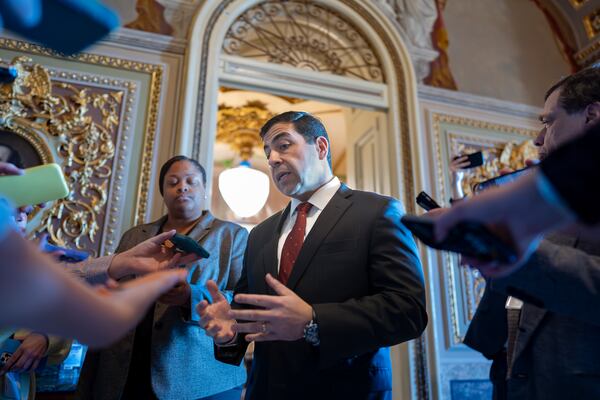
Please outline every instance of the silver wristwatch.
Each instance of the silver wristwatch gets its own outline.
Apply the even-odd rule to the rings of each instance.
[[[312,311],[312,319],[304,328],[304,340],[313,346],[319,346],[320,342],[318,325],[316,321],[316,315],[314,309]]]

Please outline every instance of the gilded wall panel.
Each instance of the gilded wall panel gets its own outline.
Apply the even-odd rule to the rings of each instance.
[[[501,168],[519,169],[524,167],[526,159],[536,158],[536,151],[531,140],[537,132],[532,130],[474,119],[434,113],[432,119],[435,148],[435,168],[438,181],[436,185],[440,194],[440,201],[447,202],[451,197],[455,198],[461,195],[471,195],[471,185],[498,175]],[[459,266],[458,256],[448,253],[442,253],[444,290],[446,298],[446,313],[449,318],[449,334],[452,346],[461,343],[485,288],[485,281],[477,271]],[[453,175],[450,171],[449,165],[452,158],[457,155],[483,151],[484,162],[482,166]]]
[[[132,226],[147,219],[148,190],[152,164],[162,75],[162,66],[91,54],[82,54],[75,57],[65,58],[33,44],[0,38],[0,58],[6,61],[25,55],[33,59],[22,62],[24,70],[46,70],[49,81],[45,97],[34,96],[36,100],[21,104],[26,113],[13,120],[14,130],[27,133],[31,141],[40,143],[40,154],[47,154],[43,162],[52,161],[61,164],[71,190],[68,198],[54,203],[35,215],[28,229],[31,233],[47,232],[52,239],[59,244],[87,250],[96,256],[113,252],[122,233]],[[31,73],[29,80],[34,80],[35,74]]]

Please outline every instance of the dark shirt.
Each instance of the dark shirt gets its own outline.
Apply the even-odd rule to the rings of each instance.
[[[143,319],[136,328],[133,345],[130,364],[122,398],[123,400],[146,399],[152,400],[156,398],[152,388],[151,379],[151,351],[153,322],[155,305],[153,304]]]

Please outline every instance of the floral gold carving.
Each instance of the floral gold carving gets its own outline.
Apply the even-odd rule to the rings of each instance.
[[[90,91],[65,82],[51,81],[49,72],[39,64],[32,64],[30,57],[18,56],[10,63],[18,70],[18,78],[11,84],[3,84],[0,89],[0,126],[6,130],[34,132],[46,138],[60,158],[70,193],[66,198],[58,200],[48,209],[44,210],[41,223],[36,230],[47,232],[52,240],[60,245],[67,245],[90,250],[104,218],[104,209],[108,196],[108,185],[112,172],[112,163],[115,151],[114,136],[120,121],[120,113],[123,97],[123,91]]]
[[[223,46],[224,53],[256,59],[278,64],[284,64],[320,72],[326,72],[370,81],[383,82],[384,78],[378,57],[365,37],[348,21],[334,11],[309,1],[264,1],[241,14],[231,26],[226,35]]]
[[[148,112],[144,134],[140,177],[138,183],[137,201],[134,212],[134,226],[145,220],[148,205],[149,189],[155,140],[159,110],[159,103],[162,86],[163,67],[159,65],[89,53],[82,53],[71,56],[66,56],[44,47],[36,44],[18,40],[5,38],[0,38],[0,48],[38,55],[54,57],[95,65],[105,66],[124,70],[145,73],[150,75],[150,92],[148,98]]]
[[[501,169],[520,169],[525,167],[525,161],[529,159],[537,159],[537,151],[531,140],[526,140],[519,144],[511,142],[495,147],[476,146],[471,144],[458,143],[456,150],[456,154],[469,154],[478,151],[482,151],[484,160],[484,164],[476,168],[465,170],[464,177],[461,181],[462,191],[464,195],[471,195],[473,186],[478,183],[500,175]],[[455,141],[458,138],[454,137]]]

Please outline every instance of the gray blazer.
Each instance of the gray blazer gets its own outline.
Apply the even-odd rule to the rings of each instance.
[[[158,302],[155,307],[152,337],[151,376],[153,390],[159,399],[197,399],[215,394],[244,384],[247,375],[244,368],[221,363],[215,360],[213,354],[213,342],[197,324],[199,317],[195,310],[195,305],[202,300],[210,298],[204,284],[210,279],[215,281],[231,302],[232,291],[240,276],[248,232],[237,224],[216,219],[206,210],[204,216],[188,235],[209,251],[210,257],[190,265],[188,279],[192,292],[189,307],[169,306]],[[128,373],[135,330],[110,348],[97,352],[88,352],[78,388],[78,398],[112,400],[121,398]],[[132,228],[124,234],[116,252],[124,251],[157,234],[166,219],[166,216],[154,222]]]
[[[491,359],[502,351],[506,341],[506,312],[504,304],[509,294],[524,301],[517,335],[511,376],[506,385],[506,399],[600,399],[600,264],[600,243],[582,242],[573,237],[554,235],[542,243],[527,265],[509,277],[490,281],[465,338],[465,343]],[[501,385],[506,372],[506,365],[501,366],[503,360],[497,359],[492,367],[491,378]]]

